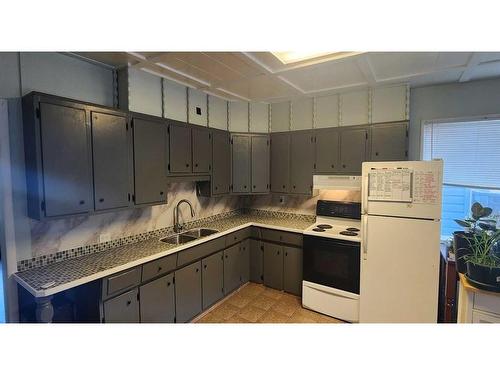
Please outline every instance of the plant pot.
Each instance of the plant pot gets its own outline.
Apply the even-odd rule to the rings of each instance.
[[[455,254],[455,260],[456,264],[457,272],[462,273],[466,273],[467,269],[466,263],[462,256],[464,256],[471,253],[469,241],[468,243],[467,238],[472,238],[472,233],[461,231],[457,231],[453,233],[453,246]]]
[[[500,288],[500,267],[491,267],[475,264],[471,262],[467,262],[467,276],[471,279],[481,284],[485,284],[490,285],[497,288]]]

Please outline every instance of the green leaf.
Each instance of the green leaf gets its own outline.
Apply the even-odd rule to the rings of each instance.
[[[489,207],[483,207],[483,209],[481,211],[481,215],[479,216],[484,217],[485,217],[489,216],[492,212],[492,209]]]
[[[494,231],[496,229],[496,225],[494,225],[487,223],[486,223],[481,222],[478,224],[481,229],[486,230]]]
[[[477,220],[478,219],[481,217],[481,213],[483,209],[483,207],[480,203],[476,202],[471,206],[471,209],[472,217]]]
[[[471,227],[471,223],[467,221],[456,219],[455,218],[455,222],[459,225],[465,228],[469,228]]]

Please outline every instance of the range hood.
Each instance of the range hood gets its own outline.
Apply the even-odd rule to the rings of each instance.
[[[361,176],[345,175],[313,175],[313,190],[361,190]]]

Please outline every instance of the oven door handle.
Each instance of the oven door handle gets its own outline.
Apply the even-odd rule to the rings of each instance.
[[[362,231],[361,244],[363,256],[363,260],[367,260],[367,246],[368,228],[368,215],[364,214],[363,216],[362,214]]]

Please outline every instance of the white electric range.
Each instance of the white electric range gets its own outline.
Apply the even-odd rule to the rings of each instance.
[[[302,303],[304,307],[340,319],[352,322],[359,322],[359,297],[361,256],[360,252],[361,234],[361,204],[357,202],[346,202],[319,200],[316,209],[317,218],[315,223],[304,231],[303,274],[303,280]]]

